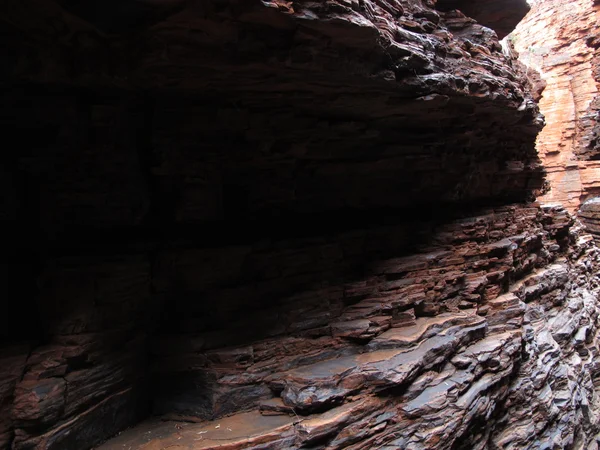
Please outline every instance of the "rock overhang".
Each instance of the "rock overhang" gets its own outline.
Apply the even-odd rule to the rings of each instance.
[[[447,10],[458,9],[468,16],[474,18],[477,22],[494,30],[500,39],[504,38],[514,30],[520,21],[524,18],[531,8],[526,0],[437,0],[437,7],[443,10]]]
[[[15,214],[14,238],[39,268],[21,277],[37,287],[45,342],[3,353],[7,395],[0,396],[0,446],[12,441],[16,448],[80,448],[98,443],[148,414],[150,397],[156,412],[225,420],[190,427],[170,422],[148,428],[165,434],[163,445],[211,445],[296,447],[310,445],[434,448],[438,445],[477,448],[488,442],[524,448],[551,439],[566,446],[578,420],[588,433],[593,427],[581,416],[578,404],[565,405],[563,398],[593,398],[593,358],[571,375],[569,360],[599,352],[587,337],[596,334],[594,296],[596,251],[562,208],[524,204],[540,186],[543,172],[532,144],[540,126],[523,71],[501,52],[495,33],[458,11],[436,11],[433,2],[189,2],[124,12],[113,30],[71,2],[64,11],[47,2],[24,1],[2,30],[28,39],[10,42],[11,49],[29,48],[5,67],[3,133],[22,139],[10,162],[24,182],[16,197],[26,215]],[[149,440],[147,429],[135,429],[106,446]],[[558,425],[545,415],[548,398],[565,409]],[[536,434],[515,433],[533,420],[546,425]],[[56,30],[34,26],[50,17],[58,18]],[[554,391],[536,384],[550,376],[561,389]],[[493,420],[507,410],[511,420]],[[585,332],[574,334],[576,324],[584,324]],[[251,224],[258,232],[242,233]]]

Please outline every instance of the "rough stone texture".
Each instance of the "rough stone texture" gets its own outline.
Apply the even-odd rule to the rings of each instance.
[[[92,2],[13,0],[0,3],[0,31],[7,46],[0,56],[0,130],[16,147],[2,155],[0,200],[5,256],[0,282],[18,295],[2,316],[0,366],[0,447],[26,450],[91,448],[153,413],[166,421],[150,420],[104,444],[108,448],[391,448],[446,448],[543,447],[551,434],[557,445],[591,445],[598,430],[595,421],[596,249],[563,209],[530,203],[543,186],[543,170],[533,145],[542,122],[521,65],[504,53],[495,32],[457,10],[442,11],[431,1],[179,1],[109,2],[100,11]]]
[[[49,448],[72,449],[90,448],[104,438],[134,423],[144,416],[148,408],[146,389],[148,378],[145,374],[148,354],[144,320],[151,305],[149,293],[150,288],[149,265],[141,258],[124,257],[89,263],[80,257],[75,260],[62,258],[47,262],[47,267],[39,276],[40,304],[48,342],[36,342],[35,348],[27,355],[14,390],[10,417],[14,422],[15,434],[11,447],[15,449]]]
[[[56,261],[53,271],[64,274],[63,286],[77,287],[80,295],[50,294],[52,298],[79,298],[88,314],[80,314],[71,303],[54,305],[56,334],[52,346],[43,346],[11,364],[23,379],[16,383],[11,417],[17,430],[13,448],[83,448],[134,422],[139,415],[132,386],[144,386],[139,377],[150,367],[155,412],[186,421],[215,420],[197,425],[174,422],[142,424],[106,444],[105,448],[137,448],[148,439],[153,447],[209,448],[224,439],[231,448],[254,448],[259,446],[353,448],[536,448],[553,438],[562,449],[574,442],[590,443],[597,432],[596,403],[598,304],[598,250],[560,207],[540,209],[534,205],[501,207],[444,225],[414,224],[430,236],[408,256],[382,257],[401,254],[412,234],[404,234],[402,225],[336,234],[327,238],[298,239],[228,248],[172,248],[153,253],[148,264],[133,256],[92,266]],[[147,312],[135,307],[151,305],[144,293],[151,282],[158,297],[169,299],[163,313],[162,326],[150,342],[125,330],[139,328]],[[106,308],[103,301],[85,306],[86,285],[96,299],[112,298],[119,309]],[[116,330],[93,334],[97,324],[111,324]],[[218,256],[228,261],[229,273],[218,264]],[[150,346],[150,366],[146,366],[146,353],[140,346]],[[150,278],[143,268],[156,267]],[[118,321],[119,317],[135,317],[136,321]]]
[[[459,10],[466,15],[475,19],[480,24],[493,29],[497,34],[500,39],[512,32],[524,16],[529,12],[530,6],[526,0],[508,0],[504,1],[490,0],[480,0],[476,1],[464,0],[437,0],[436,7],[443,10]]]
[[[600,202],[598,198],[594,197],[584,202],[581,206],[579,211],[579,215],[580,219],[585,226],[587,231],[593,235],[597,241],[600,239]]]
[[[597,340],[600,310],[597,300],[600,282],[597,272],[600,255],[590,236],[582,234],[562,208],[508,207],[438,228],[426,253],[418,252],[409,257],[375,260],[364,270],[363,281],[330,286],[328,292],[338,292],[340,303],[315,292],[304,292],[302,297],[319,299],[310,312],[295,317],[303,322],[280,325],[293,331],[256,341],[230,331],[161,336],[153,347],[160,355],[154,364],[162,385],[170,391],[168,408],[186,422],[149,422],[127,431],[99,448],[106,450],[129,448],[213,448],[218,441],[225,448],[361,448],[459,449],[542,448],[550,442],[556,448],[593,448],[599,428],[596,386],[599,372]],[[215,340],[237,338],[245,344],[212,350]],[[308,305],[295,295],[295,307]],[[211,381],[202,383],[185,383],[186,379]],[[164,400],[158,399],[157,408],[164,409]],[[285,311],[284,301],[273,307]],[[203,418],[214,420],[191,425]],[[265,334],[277,331],[263,328]]]
[[[4,347],[0,356],[0,360],[2,364],[0,367],[0,448],[7,448],[12,441],[14,424],[11,415],[12,405],[14,401],[15,389],[17,384],[22,377],[29,349],[27,345],[17,345]]]
[[[10,85],[0,93],[8,112],[2,119],[2,131],[28,149],[14,156],[14,164],[36,189],[15,194],[27,197],[45,233],[73,233],[76,227],[106,228],[205,222],[358,208],[405,207],[429,203],[520,200],[542,185],[542,168],[531,144],[541,125],[537,110],[513,65],[502,53],[495,34],[459,12],[438,13],[428,2],[360,2],[279,4],[267,2],[191,2],[182,10],[164,12],[157,24],[128,33],[105,36],[48,1],[3,2],[0,12],[11,18],[0,25],[9,38],[12,58],[4,66]],[[14,82],[62,83],[36,91],[14,86]],[[63,84],[88,86],[84,91],[64,90]],[[51,33],[60,24],[61,40]],[[35,113],[23,106],[35,102]]]
[[[598,51],[598,32],[599,6],[591,0],[550,0],[533,2],[532,9],[510,37],[520,55],[520,60],[531,69],[531,76],[536,70],[547,84],[539,104],[541,112],[545,115],[546,126],[538,136],[537,148],[547,170],[550,190],[539,200],[564,204],[571,212],[575,212],[583,201],[600,193],[599,133],[598,124],[600,105],[598,93],[600,55]]]

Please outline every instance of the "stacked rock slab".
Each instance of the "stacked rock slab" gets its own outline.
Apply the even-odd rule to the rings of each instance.
[[[598,370],[598,251],[590,236],[582,235],[563,208],[511,207],[485,211],[484,215],[442,226],[435,233],[429,250],[406,257],[372,261],[361,281],[332,286],[327,301],[322,290],[304,293],[307,298],[320,298],[310,313],[297,317],[313,323],[292,323],[297,331],[221,349],[208,350],[214,335],[191,334],[162,336],[156,349],[155,370],[163,374],[163,396],[155,404],[163,413],[171,409],[170,421],[151,421],[125,432],[99,448],[107,450],[153,447],[204,448],[321,448],[342,449],[395,448],[428,449],[543,448],[549,441],[559,448],[571,448],[580,442],[593,447],[598,430],[596,385]],[[342,313],[331,319],[332,290],[349,306],[339,308]],[[181,391],[182,386],[191,385],[193,380],[211,380],[193,390]],[[232,339],[236,331],[223,332],[221,339]],[[297,294],[294,308],[305,304]],[[214,419],[205,423],[201,417]]]
[[[0,197],[6,254],[0,281],[16,295],[2,316],[0,359],[0,448],[79,450],[94,447],[146,418],[150,419],[104,443],[102,448],[511,448],[593,446],[598,429],[596,419],[597,249],[564,209],[530,203],[543,185],[543,170],[533,144],[542,122],[519,66],[504,56],[495,32],[460,12],[425,1],[290,2],[270,1],[109,2],[100,11],[87,1],[11,0],[0,4],[0,30],[8,45],[0,55],[1,131],[18,145],[2,156]],[[498,5],[485,1],[498,28],[519,19],[495,14]]]

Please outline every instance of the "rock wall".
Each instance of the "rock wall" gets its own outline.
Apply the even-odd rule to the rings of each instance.
[[[575,212],[584,200],[598,195],[600,186],[600,169],[598,149],[598,112],[599,108],[598,89],[599,84],[598,23],[599,6],[593,0],[578,0],[572,1],[553,0],[534,2],[531,10],[509,38],[514,44],[520,55],[520,60],[533,71],[537,71],[547,84],[539,104],[547,124],[538,137],[537,148],[547,170],[550,189],[540,200],[546,202],[552,202],[564,204],[571,212]]]
[[[488,0],[484,0],[473,2],[466,0],[437,0],[436,7],[445,11],[458,10],[466,15],[475,19],[480,24],[493,29],[497,34],[500,39],[512,32],[521,20],[530,10],[530,6],[526,0],[508,0],[502,1]]]
[[[78,450],[93,447],[146,418],[150,419],[102,445],[106,448],[418,448],[541,448],[552,440],[557,447],[593,448],[596,432],[597,249],[561,206],[541,207],[532,200],[543,189],[544,171],[533,145],[543,122],[519,63],[504,55],[496,34],[449,5],[427,1],[290,2],[234,1],[113,2],[100,11],[90,3],[42,0],[2,1],[0,30],[8,47],[0,56],[0,130],[16,147],[2,155],[0,200],[5,256],[0,282],[17,296],[0,316],[0,448]],[[497,4],[485,1],[475,13],[499,29],[519,20],[521,13],[497,15]]]
[[[180,280],[191,294],[177,299],[178,323],[175,333],[159,334],[152,348],[155,374],[160,381],[154,409],[173,421],[143,424],[104,444],[101,449],[140,448],[144,445],[214,448],[218,443],[226,448],[390,448],[427,449],[542,448],[552,442],[556,448],[592,448],[598,431],[596,386],[599,372],[597,339],[599,318],[597,266],[600,256],[590,237],[582,235],[562,208],[512,206],[483,211],[479,215],[434,228],[428,245],[403,257],[370,259],[387,249],[396,254],[395,242],[404,233],[396,227],[335,236],[325,241],[286,242],[247,257],[262,275],[250,278],[264,280],[255,287],[227,281],[227,288],[213,289],[207,299],[218,298],[222,304],[206,309],[197,304],[207,284],[196,285],[196,274],[224,275],[212,258],[191,257],[187,251],[185,268],[172,273],[191,274]],[[304,279],[311,288],[297,289],[266,307],[267,292],[282,282],[277,269],[290,280]],[[352,267],[354,261],[361,267],[345,283],[334,274],[342,267]],[[229,260],[242,256],[247,250],[229,248]]]
[[[552,440],[561,448],[592,443],[597,432],[598,326],[598,250],[560,207],[514,206],[486,210],[446,224],[406,222],[319,237],[308,237],[221,248],[199,247],[197,242],[134,255],[59,258],[49,262],[40,288],[52,327],[50,341],[33,349],[17,348],[3,358],[3,379],[13,391],[9,417],[15,429],[13,448],[83,448],[98,442],[152,412],[168,421],[148,423],[124,433],[101,448],[139,448],[151,439],[161,439],[154,445],[212,448],[217,441],[235,449],[259,446],[353,448],[538,448]]]

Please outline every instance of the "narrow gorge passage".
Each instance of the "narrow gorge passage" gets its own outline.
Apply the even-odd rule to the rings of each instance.
[[[0,449],[22,450],[347,449],[467,450],[478,449],[597,449],[600,442],[599,275],[600,175],[597,171],[597,6],[594,1],[454,0],[130,0],[102,2],[71,0],[8,0],[0,3],[0,30],[7,48],[0,55],[0,128],[8,144],[0,162],[0,201],[4,255],[0,280],[5,289],[0,316]]]
[[[531,11],[518,26],[509,38],[520,55],[520,59],[528,68],[528,76],[536,84],[544,86],[539,103],[541,111],[545,117],[546,125],[538,137],[537,149],[548,172],[547,179],[552,188],[539,200],[563,204],[572,212],[576,212],[581,203],[600,194],[600,180],[598,111],[600,107],[599,86],[600,77],[598,47],[598,20],[600,16],[600,4],[583,0],[568,2],[560,0],[534,2]]]

